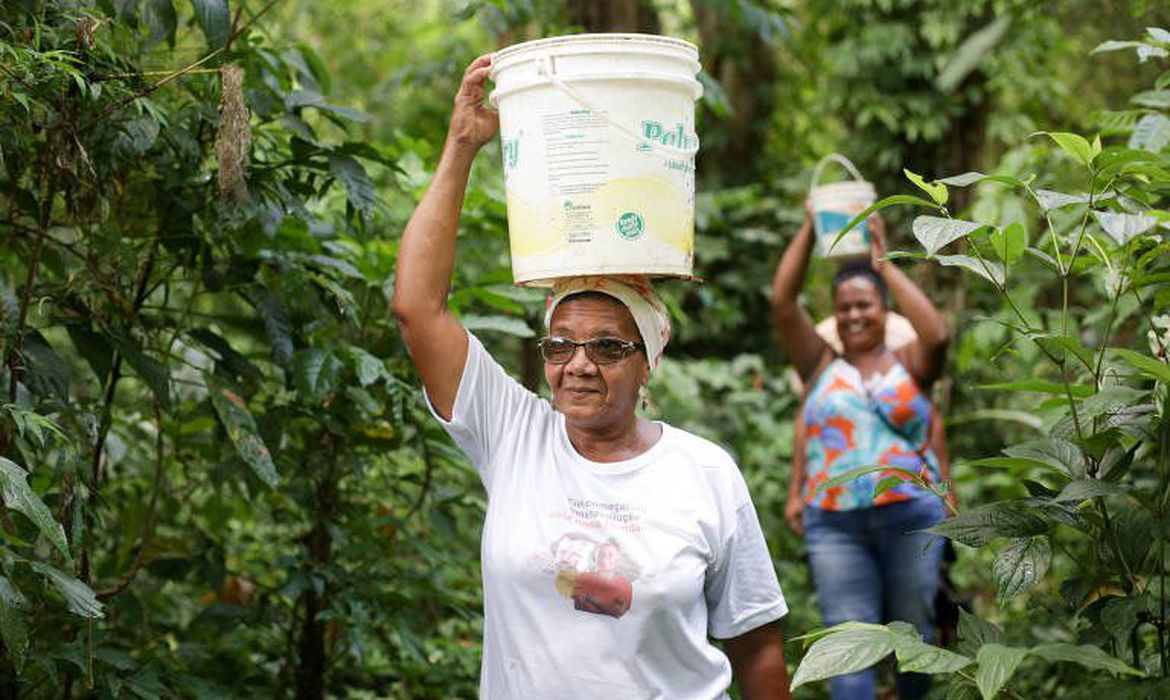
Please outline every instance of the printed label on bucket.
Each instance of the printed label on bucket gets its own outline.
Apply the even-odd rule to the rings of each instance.
[[[834,245],[834,241],[840,233],[853,218],[855,214],[833,211],[816,212],[815,219],[818,247],[822,256],[829,257],[854,256],[868,254],[870,250],[869,234],[867,222],[863,222],[853,229]]]
[[[618,219],[615,227],[619,235],[626,240],[636,240],[642,236],[644,232],[644,220],[642,216],[635,212],[629,211],[623,213]]]

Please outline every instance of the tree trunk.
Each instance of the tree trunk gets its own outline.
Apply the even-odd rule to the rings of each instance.
[[[566,10],[570,24],[579,25],[589,32],[633,32],[657,34],[662,30],[657,10],[651,0],[568,0]]]
[[[325,606],[327,590],[320,593],[311,585],[303,596],[304,612],[299,645],[299,659],[296,674],[296,700],[320,700],[325,697],[325,688],[327,657],[325,630],[325,622],[318,620],[318,616]],[[318,486],[316,493],[316,522],[304,539],[310,565],[310,574],[323,570],[331,562],[332,544],[328,527],[334,508],[336,498],[335,485],[330,474],[326,474]]]

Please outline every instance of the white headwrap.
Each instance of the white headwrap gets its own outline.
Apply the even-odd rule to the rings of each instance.
[[[630,275],[616,276],[588,276],[561,278],[555,282],[546,306],[545,325],[549,327],[555,307],[567,297],[575,293],[594,292],[608,295],[623,303],[629,310],[641,335],[651,371],[657,367],[671,334],[669,313],[646,277]]]

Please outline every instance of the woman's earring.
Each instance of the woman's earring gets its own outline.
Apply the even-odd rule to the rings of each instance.
[[[650,391],[644,383],[639,390],[640,404],[642,412],[648,412],[652,405],[650,398]]]

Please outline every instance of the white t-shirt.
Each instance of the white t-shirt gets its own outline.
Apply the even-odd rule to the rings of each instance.
[[[478,470],[489,496],[481,550],[485,604],[485,632],[480,694],[482,700],[642,700],[713,700],[724,697],[732,676],[729,660],[707,637],[732,638],[785,615],[787,608],[745,482],[729,454],[708,441],[663,423],[660,441],[644,453],[627,461],[600,464],[583,458],[569,443],[563,415],[508,376],[469,332],[469,351],[450,422],[439,420]]]

